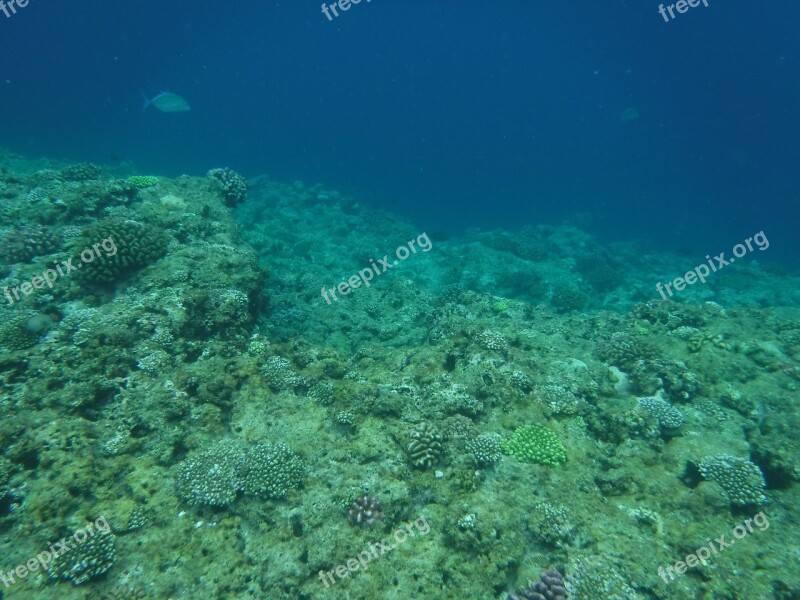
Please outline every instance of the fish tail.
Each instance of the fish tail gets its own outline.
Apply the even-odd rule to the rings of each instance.
[[[140,93],[144,101],[144,103],[141,110],[145,111],[151,103],[151,100],[147,98],[147,97],[144,92],[140,90]]]

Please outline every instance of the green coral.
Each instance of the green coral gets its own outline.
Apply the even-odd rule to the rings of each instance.
[[[126,181],[136,187],[140,189],[154,186],[159,183],[159,178],[155,176],[143,175],[133,175],[128,177]]]
[[[501,300],[493,303],[491,307],[494,312],[499,314],[505,313],[509,310],[510,306],[508,302],[503,300]]]
[[[535,425],[519,427],[511,438],[500,442],[503,452],[509,454],[522,461],[555,466],[567,460],[566,449],[555,433],[544,427]]]

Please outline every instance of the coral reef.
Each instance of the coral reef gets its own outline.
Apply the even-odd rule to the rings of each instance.
[[[586,294],[576,287],[568,285],[562,285],[554,288],[551,297],[550,302],[556,312],[561,313],[565,313],[582,310],[585,306],[588,300]]]
[[[657,350],[648,339],[627,332],[615,332],[610,338],[600,343],[597,347],[597,354],[601,360],[618,367],[625,372],[631,372],[639,361],[648,360],[657,356]]]
[[[36,345],[51,324],[48,317],[29,311],[22,311],[8,316],[6,321],[0,324],[0,346],[9,352],[27,349]]]
[[[620,573],[612,566],[601,559],[578,559],[567,567],[566,587],[569,600],[594,600],[598,599],[613,600],[639,600],[639,596]]]
[[[278,443],[273,445],[261,444],[247,450],[241,467],[242,489],[245,494],[259,496],[265,498],[282,498],[291,490],[299,487],[305,475],[305,468],[299,456],[282,443]]]
[[[92,163],[79,163],[81,164],[72,165],[62,169],[59,173],[60,178],[67,181],[84,181],[100,179],[104,173],[102,168]]]
[[[138,243],[153,233],[161,240],[152,256],[102,268],[98,280],[82,275],[97,259],[13,305],[0,306],[0,520],[5,571],[28,561],[58,532],[75,529],[91,515],[105,514],[113,526],[116,561],[103,577],[76,568],[75,579],[28,576],[3,593],[8,598],[83,600],[88,597],[211,598],[424,597],[442,595],[497,600],[512,582],[540,581],[544,565],[559,566],[572,599],[787,598],[800,594],[800,569],[784,556],[800,544],[792,513],[800,493],[796,433],[800,314],[796,277],[741,260],[742,281],[693,287],[677,301],[651,301],[655,277],[668,281],[681,257],[623,244],[606,247],[575,227],[542,225],[512,232],[429,233],[433,248],[393,267],[356,293],[328,306],[317,291],[342,280],[421,233],[414,225],[324,186],[257,178],[248,184],[248,201],[224,200],[224,183],[212,177],[158,177],[158,184],[109,177],[119,171],[7,158],[0,175],[1,238],[35,223],[64,240],[0,268],[1,287],[21,285],[53,264],[102,242],[119,225]],[[688,575],[665,584],[657,571],[732,528],[732,516],[763,508],[768,483],[770,530],[756,532]],[[369,571],[326,588],[319,578],[380,543],[393,550],[368,562]],[[408,526],[419,514],[431,525],[429,536]],[[707,480],[691,465],[701,457]],[[116,239],[116,260],[129,254]]]

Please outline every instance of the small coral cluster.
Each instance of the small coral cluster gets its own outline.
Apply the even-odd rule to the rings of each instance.
[[[430,468],[441,455],[442,451],[441,437],[434,427],[428,423],[422,423],[409,433],[412,440],[407,447],[408,453],[413,465],[419,468]]]
[[[72,546],[69,550],[54,557],[51,563],[46,568],[48,575],[55,579],[71,580],[75,586],[109,570],[113,565],[116,559],[115,542],[115,536],[111,533],[101,531],[82,542]]]
[[[36,257],[55,251],[60,247],[61,241],[59,236],[41,225],[26,225],[18,228],[7,234],[2,243],[3,251],[3,260],[10,264],[27,262]]]
[[[39,340],[49,325],[49,318],[29,311],[25,311],[18,314],[14,314],[7,318],[5,322],[0,323],[0,346],[9,352],[27,349],[35,345]]]
[[[60,178],[67,181],[87,181],[100,179],[103,175],[103,169],[100,167],[92,163],[79,163],[62,169],[59,173]]]
[[[266,498],[283,498],[289,490],[299,487],[306,470],[299,456],[282,443],[271,445],[258,445],[251,448],[243,448],[235,444],[224,443],[188,459],[180,466],[176,481],[177,495],[192,504],[221,506],[231,504],[239,492]]]
[[[760,505],[766,501],[764,490],[766,486],[763,474],[758,466],[746,459],[725,455],[705,457],[698,465],[699,471],[706,480],[715,481],[722,487],[732,504],[737,506]]]
[[[221,188],[226,205],[233,207],[244,202],[247,196],[248,186],[247,182],[245,178],[229,168],[216,168],[209,171],[207,175],[215,179]]]
[[[141,189],[154,186],[159,183],[159,178],[155,176],[137,175],[133,175],[128,177],[126,181],[135,187]]]
[[[566,600],[567,594],[564,582],[563,577],[559,571],[555,569],[549,569],[541,573],[539,581],[531,582],[528,587],[518,591],[516,594],[509,594],[506,600]]]
[[[96,283],[111,283],[137,270],[154,262],[165,254],[167,239],[165,234],[158,228],[131,220],[112,218],[97,222],[85,228],[75,243],[76,251],[82,253],[75,257],[74,262],[84,280]],[[93,246],[110,239],[114,245],[102,246],[90,261],[81,258],[87,248],[86,257],[90,254]]]
[[[638,600],[639,597],[616,568],[601,559],[595,558],[591,559],[579,559],[572,561],[567,570],[566,586],[570,600]]]
[[[264,362],[261,371],[268,384],[273,391],[280,391],[288,389],[300,384],[302,380],[295,372],[290,361],[284,357],[278,356],[269,356]]]
[[[504,452],[524,462],[538,463],[553,466],[566,461],[566,449],[555,433],[544,427],[535,425],[517,428],[512,438],[500,442]]]
[[[482,434],[471,440],[466,444],[466,448],[473,456],[478,466],[483,467],[491,466],[499,462],[502,456],[502,449],[499,436],[495,434]]]
[[[383,514],[380,500],[374,496],[363,495],[357,498],[351,505],[348,513],[350,522],[355,525],[364,526],[368,526],[383,518]]]
[[[588,300],[588,296],[575,286],[556,286],[552,292],[550,302],[554,310],[559,313],[564,313],[582,310]]]
[[[651,359],[657,355],[657,349],[647,340],[628,332],[615,332],[606,340],[598,344],[597,351],[598,357],[609,364],[615,366],[628,373],[634,368],[639,361]]]
[[[656,396],[654,397],[638,398],[639,405],[648,411],[651,416],[658,421],[659,425],[664,429],[669,430],[674,430],[680,428],[684,422],[683,414],[674,406],[660,397]]]

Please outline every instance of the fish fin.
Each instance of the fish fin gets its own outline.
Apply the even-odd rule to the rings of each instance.
[[[144,103],[141,110],[145,111],[151,103],[151,100],[147,98],[147,97],[144,92],[140,90],[140,93],[144,101]]]

